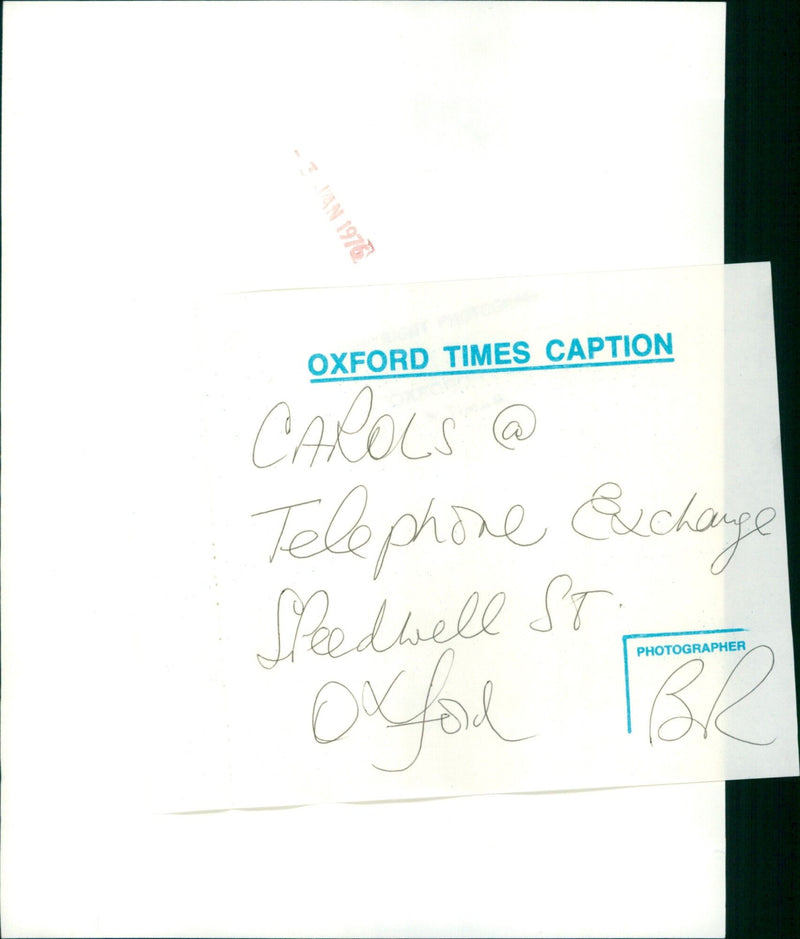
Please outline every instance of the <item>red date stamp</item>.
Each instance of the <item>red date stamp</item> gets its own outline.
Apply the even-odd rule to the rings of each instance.
[[[336,232],[345,249],[349,250],[351,260],[356,263],[373,253],[375,249],[371,241],[365,239],[349,219],[336,227]],[[331,223],[337,221],[344,213],[342,206],[337,200],[329,185],[314,185],[315,176],[311,181],[315,192],[320,196],[322,209]],[[312,161],[305,164],[298,150],[294,149],[294,153],[301,162],[301,176],[310,177],[318,171],[318,166]]]

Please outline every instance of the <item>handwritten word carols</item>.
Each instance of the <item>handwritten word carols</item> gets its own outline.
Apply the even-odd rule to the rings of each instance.
[[[394,455],[412,461],[426,459],[434,455],[453,456],[450,436],[456,420],[446,415],[432,427],[420,427],[416,412],[397,416],[375,408],[375,396],[369,384],[360,390],[339,417],[327,417],[320,414],[305,417],[298,422],[288,402],[279,401],[268,409],[256,432],[251,453],[252,464],[259,469],[267,469],[287,459],[293,464],[307,462],[312,467],[320,457],[320,465],[338,459],[357,464],[365,460],[380,461]],[[494,441],[505,449],[513,449],[515,441],[526,441],[534,434],[537,416],[526,404],[512,404],[499,411],[491,428]]]

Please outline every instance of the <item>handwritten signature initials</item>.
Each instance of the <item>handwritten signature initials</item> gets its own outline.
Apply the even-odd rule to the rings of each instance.
[[[688,703],[681,694],[697,682],[704,670],[705,664],[701,658],[694,658],[682,664],[671,673],[659,689],[651,708],[649,724],[649,739],[652,746],[655,739],[671,743],[681,740],[696,726],[702,730],[703,740],[708,738],[709,730],[713,728],[723,735],[743,743],[758,746],[769,746],[774,740],[759,741],[745,738],[731,731],[728,717],[726,721],[727,729],[720,725],[721,718],[752,694],[767,678],[774,668],[775,657],[772,649],[764,644],[749,649],[738,661],[725,681],[704,722],[695,717]],[[727,704],[726,699],[733,694],[739,695]],[[657,711],[661,716],[656,719]]]

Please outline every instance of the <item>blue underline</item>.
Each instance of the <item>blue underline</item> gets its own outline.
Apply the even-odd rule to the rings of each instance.
[[[385,374],[373,373],[362,375],[350,375],[339,377],[325,377],[311,378],[310,383],[326,383],[352,381],[367,381],[412,378],[437,377],[456,375],[487,374],[582,368],[667,363],[675,363],[674,357],[667,358],[631,359],[614,361],[592,362],[561,363],[543,365],[458,369],[453,369],[438,371],[422,371]]]

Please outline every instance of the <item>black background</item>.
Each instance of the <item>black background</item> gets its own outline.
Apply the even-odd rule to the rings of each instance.
[[[800,451],[798,444],[798,361],[800,357],[800,278],[800,203],[798,196],[800,21],[800,0],[732,0],[727,5],[725,155],[725,262],[771,261],[772,268],[791,597],[792,601],[796,677],[800,658],[800,579],[797,575],[800,546]],[[800,939],[800,780],[794,779],[734,781],[726,784],[727,876],[727,939],[768,939],[785,936]]]

